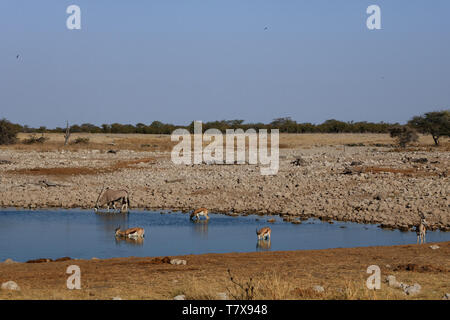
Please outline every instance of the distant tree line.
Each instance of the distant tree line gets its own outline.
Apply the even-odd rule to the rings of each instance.
[[[245,130],[252,128],[257,130],[262,129],[279,129],[281,133],[388,133],[388,128],[394,125],[382,122],[378,123],[366,122],[345,122],[333,119],[325,121],[321,124],[303,123],[299,123],[289,117],[278,118],[267,124],[261,123],[244,123],[244,120],[227,120],[204,122],[202,126],[203,131],[213,128],[217,129],[224,133],[228,129],[241,129]],[[89,123],[85,123],[80,125],[76,124],[70,126],[70,132],[75,133],[129,133],[152,134],[171,134],[175,129],[180,128],[188,129],[192,134],[194,130],[194,121],[187,126],[168,124],[158,121],[154,121],[150,124],[138,123],[136,125],[115,123],[98,126]],[[58,127],[52,129],[42,126],[38,128],[33,128],[26,126],[14,125],[18,127],[20,132],[33,133],[53,132],[56,133],[65,133],[66,128]]]
[[[386,123],[382,122],[376,123],[363,121],[359,122],[347,122],[331,119],[320,124],[306,123],[299,123],[289,117],[278,118],[267,124],[261,123],[246,123],[242,120],[227,120],[206,122],[202,124],[203,131],[213,128],[217,129],[224,133],[228,129],[241,129],[246,130],[250,128],[257,129],[279,129],[281,133],[390,133],[392,137],[397,139],[399,144],[403,146],[410,142],[417,141],[417,132],[431,134],[436,145],[440,144],[438,139],[443,136],[450,136],[450,110],[427,112],[420,116],[415,116],[405,126],[397,123]],[[132,133],[149,134],[171,134],[175,129],[182,128],[194,133],[194,121],[186,126],[168,124],[158,121],[154,121],[150,124],[138,123],[136,125],[115,123],[98,126],[89,123],[85,123],[80,125],[76,124],[69,126],[71,133],[123,133],[128,134]],[[7,144],[14,143],[18,132],[33,133],[44,133],[49,132],[66,134],[67,128],[59,127],[50,130],[44,126],[33,128],[12,123],[3,118],[0,122],[0,144]]]

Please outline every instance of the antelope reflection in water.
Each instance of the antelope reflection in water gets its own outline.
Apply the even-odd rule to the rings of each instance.
[[[209,221],[207,220],[197,220],[193,221],[193,227],[194,233],[203,237],[207,238],[208,232],[208,227]]]
[[[144,243],[144,238],[138,237],[140,238],[135,238],[119,237],[115,237],[115,242],[118,246],[119,245],[122,243],[126,243],[127,245],[142,246]]]
[[[108,233],[115,231],[117,225],[127,225],[129,220],[129,215],[128,213],[124,214],[120,214],[120,215],[112,213],[101,213],[103,214],[98,214],[96,215],[97,219],[101,221],[100,225],[101,225],[104,230]]]
[[[270,250],[271,246],[271,239],[269,238],[267,239],[258,239],[257,242],[256,247],[257,251],[266,251]]]

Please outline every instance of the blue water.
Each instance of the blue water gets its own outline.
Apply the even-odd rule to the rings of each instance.
[[[96,214],[92,211],[74,209],[70,210],[12,210],[0,210],[0,260],[10,258],[16,261],[44,258],[54,259],[66,256],[82,259],[139,256],[167,256],[191,254],[263,251],[314,249],[384,245],[411,244],[416,242],[416,232],[406,232],[383,230],[374,225],[363,225],[355,223],[339,222],[332,224],[311,219],[299,225],[284,222],[277,216],[275,224],[266,221],[274,217],[250,215],[250,216],[235,217],[219,214],[210,214],[211,220],[207,223],[194,223],[189,220],[189,215],[178,212],[161,214],[161,212],[137,211],[126,214]],[[118,226],[122,228],[141,227],[145,228],[145,237],[144,241],[117,240],[114,235],[114,231]],[[255,229],[270,225],[272,232],[272,241],[257,241]],[[427,242],[450,241],[450,232],[427,232]]]

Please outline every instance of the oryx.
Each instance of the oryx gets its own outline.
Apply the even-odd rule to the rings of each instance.
[[[124,190],[115,190],[108,188],[106,188],[105,192],[101,191],[95,205],[94,210],[96,213],[100,207],[106,205],[109,213],[110,206],[112,205],[114,210],[116,210],[116,202],[120,201],[121,207],[120,212],[127,211],[130,205],[128,191]]]

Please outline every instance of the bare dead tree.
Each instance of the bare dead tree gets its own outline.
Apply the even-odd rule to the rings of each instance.
[[[68,121],[66,121],[66,131],[64,136],[65,140],[64,145],[65,147],[68,143],[70,136],[71,132],[70,134],[70,129]]]

